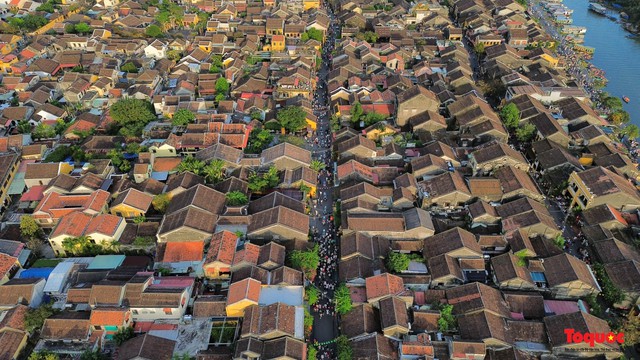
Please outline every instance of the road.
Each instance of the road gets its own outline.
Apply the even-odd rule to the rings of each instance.
[[[314,281],[321,294],[318,307],[313,307],[314,324],[312,334],[312,338],[315,343],[320,344],[318,354],[324,354],[330,358],[335,358],[335,347],[332,342],[338,335],[337,319],[333,314],[333,291],[337,282],[337,259],[339,239],[334,224],[332,215],[334,201],[333,194],[334,185],[331,173],[332,165],[332,136],[330,124],[329,97],[327,87],[331,61],[331,54],[335,44],[336,34],[339,28],[331,9],[326,9],[331,18],[329,30],[322,51],[322,62],[317,74],[318,80],[313,103],[314,113],[318,119],[316,132],[311,139],[312,158],[325,164],[326,169],[319,173],[317,192],[312,202],[311,216],[312,241],[320,245],[320,264],[318,268],[318,273]]]

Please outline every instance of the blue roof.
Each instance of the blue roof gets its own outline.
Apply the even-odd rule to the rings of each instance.
[[[531,272],[530,274],[533,281],[536,282],[545,282],[547,281],[545,276],[544,273],[540,272]]]
[[[158,181],[166,181],[168,178],[169,173],[167,172],[152,172],[150,176],[154,179]]]
[[[19,278],[21,279],[42,278],[47,279],[54,269],[55,268],[48,267],[44,268],[31,268],[24,270],[19,274]]]
[[[129,160],[130,160],[138,158],[138,154],[134,153],[123,153],[123,158]]]
[[[114,269],[121,265],[125,258],[125,255],[97,255],[91,262],[87,268],[87,269],[91,270],[104,269]]]

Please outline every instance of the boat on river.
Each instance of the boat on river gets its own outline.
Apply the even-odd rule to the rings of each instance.
[[[590,3],[589,6],[589,10],[590,10],[601,15],[606,16],[608,11],[607,8],[600,4],[596,3]]]
[[[629,97],[625,96],[623,96],[622,99],[625,103],[629,103],[630,100]]]

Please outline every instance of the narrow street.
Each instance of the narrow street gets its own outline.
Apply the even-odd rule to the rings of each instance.
[[[319,245],[320,262],[314,282],[320,293],[318,303],[311,308],[314,319],[314,324],[312,334],[312,339],[318,351],[318,358],[336,358],[335,347],[333,341],[338,335],[338,329],[337,320],[334,314],[333,293],[337,284],[337,261],[339,240],[333,219],[333,190],[334,186],[332,172],[333,168],[332,159],[332,144],[333,136],[331,132],[329,104],[327,85],[331,61],[331,54],[334,48],[336,36],[339,29],[334,16],[330,8],[326,7],[327,12],[331,19],[329,28],[322,51],[321,63],[317,75],[318,80],[313,103],[314,113],[317,117],[317,129],[311,141],[312,159],[320,161],[325,165],[325,169],[319,172],[316,196],[312,201],[311,220],[312,241]]]

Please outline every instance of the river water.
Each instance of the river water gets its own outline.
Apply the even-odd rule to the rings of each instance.
[[[584,45],[596,48],[592,62],[595,66],[605,71],[606,77],[609,81],[605,90],[615,97],[628,96],[631,100],[629,104],[624,105],[626,111],[630,113],[632,122],[640,127],[640,38],[627,38],[630,33],[624,30],[621,25],[605,17],[588,10],[589,4],[588,0],[564,0],[564,4],[574,11],[572,16],[574,25],[587,27]]]

